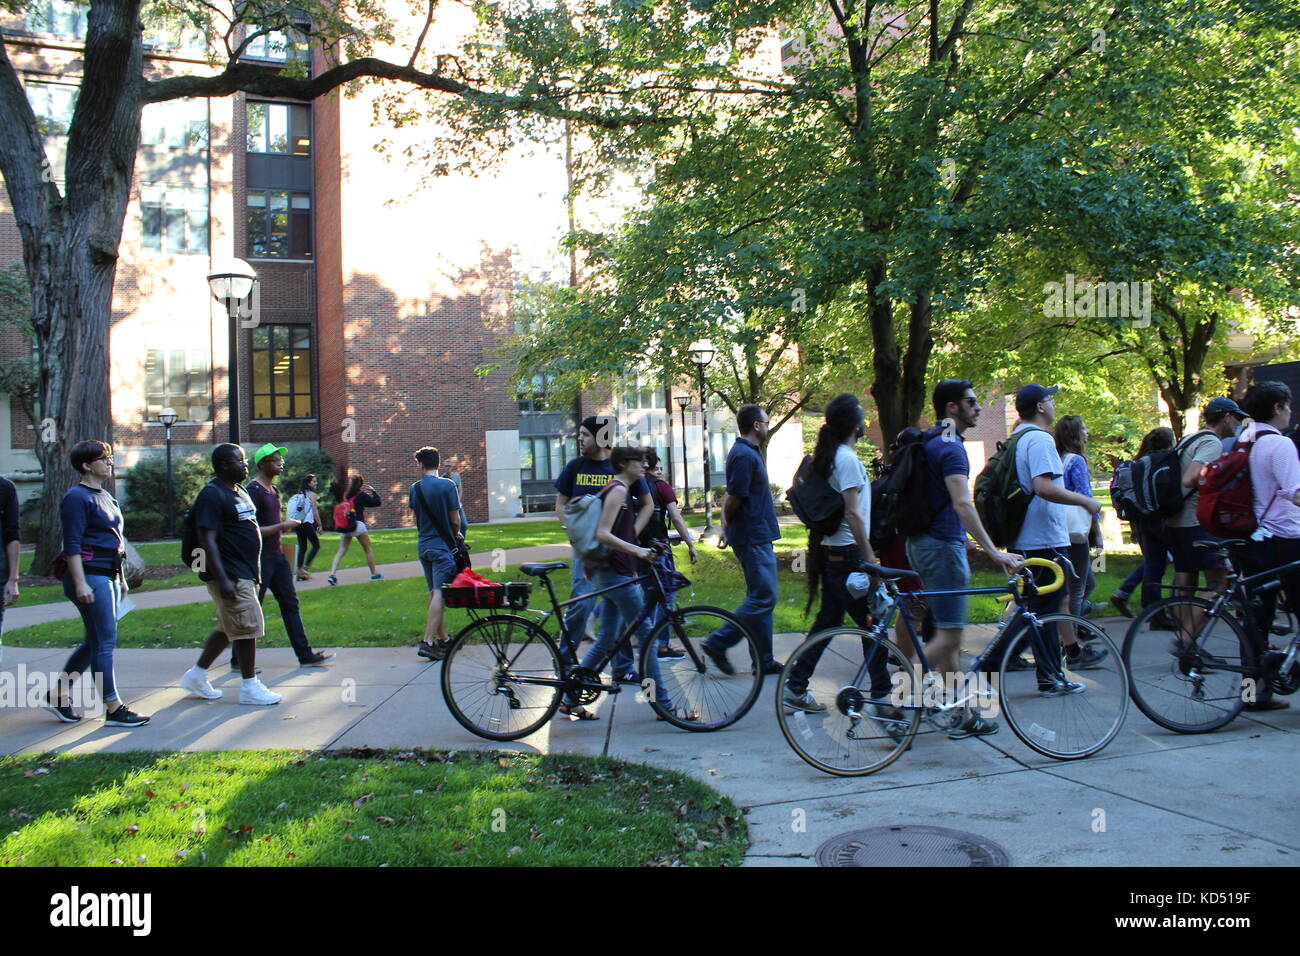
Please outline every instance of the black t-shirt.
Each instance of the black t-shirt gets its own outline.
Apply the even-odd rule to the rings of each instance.
[[[258,481],[250,481],[246,490],[256,509],[258,524],[264,526],[281,523],[283,519],[279,491],[273,485],[268,488]],[[278,531],[262,537],[262,555],[268,559],[275,555],[281,554],[282,542],[282,533]]]
[[[208,529],[216,532],[219,555],[227,576],[233,580],[240,579],[260,580],[260,558],[262,543],[255,506],[246,491],[239,486],[233,491],[220,480],[212,480],[199,494],[193,507],[195,526],[200,529]],[[215,578],[210,569],[199,574],[201,580],[210,581]]]
[[[610,460],[595,461],[584,456],[579,456],[568,463],[554,482],[554,486],[557,492],[571,499],[599,493],[613,477],[615,471]],[[646,496],[651,493],[645,478],[639,480],[629,488],[629,505],[634,511],[638,511]]]
[[[356,515],[356,521],[365,523],[365,509],[380,507],[382,503],[380,498],[377,494],[373,495],[361,490],[356,496],[353,503]]]

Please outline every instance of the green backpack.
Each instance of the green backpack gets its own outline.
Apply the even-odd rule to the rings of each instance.
[[[1006,442],[997,443],[997,451],[989,460],[976,479],[974,497],[976,509],[983,525],[995,545],[1004,550],[1012,546],[1024,523],[1032,493],[1026,493],[1021,486],[1017,475],[1016,454],[1019,438],[1032,431],[1045,431],[1040,428],[1032,427],[1012,435]]]

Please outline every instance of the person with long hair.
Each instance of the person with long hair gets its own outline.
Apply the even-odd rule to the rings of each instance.
[[[354,538],[361,544],[371,573],[370,578],[371,582],[383,580],[384,575],[378,571],[373,554],[372,544],[365,521],[365,509],[379,507],[383,503],[373,486],[365,484],[364,479],[360,474],[355,474],[348,483],[346,493],[340,496],[341,483],[336,483],[332,490],[334,495],[350,505],[350,510],[355,513],[356,523],[352,531],[340,532],[340,546],[334,558],[327,580],[330,585],[337,585],[336,571]]]
[[[78,610],[84,625],[84,639],[68,658],[54,690],[47,694],[46,707],[65,723],[80,722],[67,691],[72,675],[90,670],[99,682],[105,709],[104,725],[133,728],[147,724],[150,718],[132,712],[121,699],[116,686],[113,659],[117,641],[118,608],[129,590],[124,575],[125,544],[122,533],[123,515],[117,502],[104,487],[112,477],[113,459],[109,444],[91,439],[72,446],[70,461],[80,477],[62,499],[63,558],[66,566],[62,582],[65,594]]]
[[[1091,549],[1101,550],[1103,543],[1099,518],[1080,506],[1066,506],[1068,510],[1067,524],[1070,540],[1068,555],[1075,574],[1070,583],[1069,596],[1069,611],[1077,615],[1083,613],[1088,595],[1096,584],[1091,564]],[[1094,498],[1091,487],[1091,474],[1086,454],[1089,432],[1081,417],[1077,415],[1066,415],[1057,421],[1054,430],[1056,446],[1064,468],[1064,482],[1066,489],[1089,498]]]
[[[1145,607],[1161,598],[1160,588],[1168,562],[1168,544],[1165,538],[1163,519],[1140,516],[1130,523],[1130,538],[1138,545],[1143,561],[1128,576],[1110,599],[1112,605],[1126,617],[1131,618],[1135,615],[1127,601],[1136,588],[1141,585],[1141,606]],[[1177,438],[1170,427],[1158,427],[1149,431],[1142,439],[1135,458],[1142,458],[1157,451],[1173,448]]]
[[[299,490],[288,502],[287,517],[301,522],[295,529],[298,542],[296,557],[296,579],[301,580],[311,580],[310,565],[320,550],[319,533],[322,529],[316,475],[308,474],[301,479]]]

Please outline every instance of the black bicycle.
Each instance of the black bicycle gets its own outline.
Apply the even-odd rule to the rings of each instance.
[[[1258,681],[1269,680],[1275,693],[1290,694],[1300,688],[1300,633],[1293,628],[1287,650],[1267,653],[1267,636],[1256,634],[1251,600],[1263,592],[1280,587],[1280,575],[1300,567],[1300,560],[1247,577],[1234,569],[1225,589],[1209,600],[1191,595],[1176,596],[1149,605],[1132,621],[1124,641],[1123,656],[1130,675],[1130,695],[1141,711],[1154,722],[1174,732],[1205,733],[1230,723],[1258,692]],[[1234,554],[1233,568],[1240,566],[1234,555],[1246,542],[1236,539],[1219,542],[1195,542],[1198,548]],[[1261,662],[1260,650],[1272,656]]]
[[[663,720],[688,731],[714,731],[731,725],[746,714],[760,694],[763,678],[759,648],[751,633],[733,613],[713,606],[667,607],[668,586],[675,590],[690,584],[680,573],[667,586],[654,563],[648,561],[648,571],[628,582],[559,602],[548,574],[570,567],[566,561],[521,565],[521,573],[541,580],[551,601],[551,612],[527,609],[530,584],[508,585],[498,599],[505,600],[513,609],[539,615],[538,622],[510,612],[479,616],[477,607],[469,605],[472,621],[453,637],[442,668],[441,685],[446,704],[457,721],[474,734],[492,740],[516,740],[538,731],[565,704],[570,708],[592,703],[603,693],[619,694],[622,685],[601,680],[601,672],[618,650],[629,647],[634,634],[655,607],[663,608],[664,616],[640,649],[641,686],[637,693]],[[645,606],[635,620],[628,622],[617,642],[592,668],[581,667],[575,654],[583,635],[573,635],[560,647],[545,626],[549,618],[557,620],[564,635],[563,609],[621,587],[639,587],[648,582]],[[658,647],[665,636],[675,640],[685,654],[679,658],[658,658]],[[737,642],[725,649],[707,640],[722,629],[734,629]],[[650,680],[652,654],[657,660],[663,687]]]

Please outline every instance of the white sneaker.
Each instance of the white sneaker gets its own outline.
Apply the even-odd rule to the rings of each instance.
[[[240,704],[253,705],[272,705],[277,704],[282,700],[282,696],[271,691],[257,678],[251,678],[241,684],[240,697]]]
[[[223,697],[223,692],[214,688],[206,678],[205,672],[196,673],[192,670],[186,672],[180,679],[178,686],[198,697],[211,700]]]

